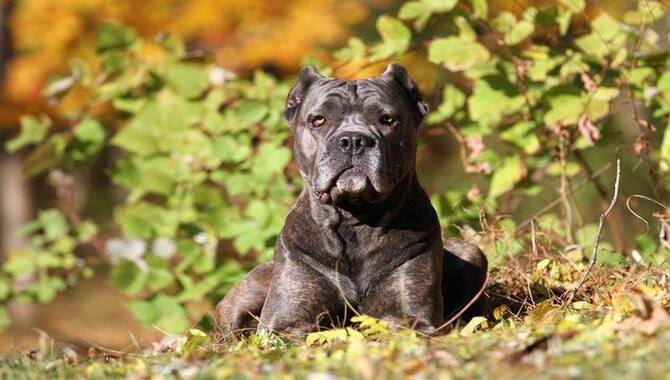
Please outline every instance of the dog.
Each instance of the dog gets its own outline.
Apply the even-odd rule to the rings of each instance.
[[[293,336],[301,336],[321,328],[346,323],[347,313],[362,313],[431,335],[439,334],[446,319],[461,312],[480,295],[486,281],[487,259],[475,245],[459,240],[448,240],[443,243],[437,215],[426,193],[419,183],[415,168],[418,128],[428,110],[420,91],[403,66],[391,63],[381,76],[360,80],[343,80],[324,77],[311,67],[303,69],[287,98],[284,116],[294,135],[294,155],[305,186],[289,212],[277,242],[273,260],[259,265],[223,298],[216,309],[216,329],[221,337],[258,329]]]

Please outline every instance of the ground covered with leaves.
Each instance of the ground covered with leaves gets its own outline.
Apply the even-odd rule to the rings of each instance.
[[[665,264],[650,267],[640,263],[617,269],[595,268],[571,305],[566,305],[564,300],[584,265],[565,259],[541,259],[525,265],[525,270],[516,262],[493,272],[478,315],[460,321],[446,336],[427,338],[364,315],[354,316],[350,327],[327,330],[311,334],[299,342],[273,335],[254,335],[246,339],[214,344],[212,336],[197,329],[191,329],[186,336],[167,336],[159,343],[122,352],[97,347],[86,350],[60,345],[44,336],[35,350],[15,353],[0,360],[0,378],[25,378],[297,378],[320,379],[352,378],[375,379],[402,378],[518,378],[525,375],[534,378],[667,378],[670,373],[670,315],[667,310],[669,297]]]

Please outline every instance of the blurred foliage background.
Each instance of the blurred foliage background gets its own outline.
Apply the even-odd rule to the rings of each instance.
[[[273,244],[289,206],[302,185],[291,160],[290,134],[281,117],[284,99],[296,71],[304,64],[317,65],[323,73],[351,79],[379,74],[390,60],[406,64],[424,92],[433,110],[422,129],[418,160],[420,178],[432,196],[447,236],[461,236],[484,247],[495,268],[537,253],[538,240],[545,256],[568,256],[578,270],[589,256],[599,214],[610,199],[614,159],[624,160],[622,195],[641,194],[667,205],[670,138],[665,135],[670,102],[668,66],[668,5],[660,1],[486,1],[426,0],[403,2],[387,0],[315,1],[91,1],[2,1],[2,91],[0,95],[0,131],[5,147],[0,174],[2,201],[2,269],[0,273],[0,320],[4,349],[30,344],[37,326],[61,341],[122,347],[135,339],[150,340],[165,332],[181,332],[193,325],[210,328],[212,306],[248,269],[272,256]],[[668,244],[668,212],[636,197],[630,206],[650,221],[649,227],[619,206],[608,221],[602,264],[617,266],[636,260],[663,263]]]

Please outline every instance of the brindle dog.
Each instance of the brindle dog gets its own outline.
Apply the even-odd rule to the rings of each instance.
[[[415,167],[417,130],[427,111],[427,107],[418,88],[403,66],[391,64],[381,76],[362,80],[342,80],[322,77],[313,67],[304,69],[289,94],[284,115],[294,134],[294,152],[305,186],[286,218],[286,223],[277,241],[274,259],[258,266],[220,302],[217,308],[217,329],[221,335],[252,330],[256,328],[294,335],[302,335],[318,328],[343,322],[352,314],[350,309],[430,334],[440,333],[442,322],[479,295],[486,278],[487,260],[478,248],[464,241],[450,240],[443,244],[437,215],[417,178]]]

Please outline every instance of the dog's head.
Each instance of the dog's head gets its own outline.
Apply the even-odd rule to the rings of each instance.
[[[301,174],[312,191],[322,203],[338,203],[345,200],[352,203],[378,203],[386,198],[414,167],[418,126],[428,110],[418,88],[403,66],[392,63],[381,76],[362,80],[342,80],[324,77],[311,67],[302,70],[296,83],[289,93],[284,114],[295,135],[294,152]]]

